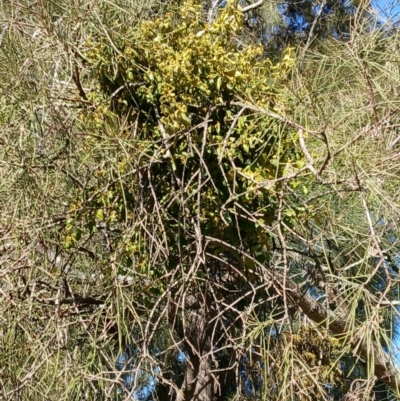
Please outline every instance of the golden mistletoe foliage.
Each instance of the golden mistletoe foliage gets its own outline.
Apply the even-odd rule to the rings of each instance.
[[[297,133],[270,115],[287,107],[286,81],[294,62],[293,49],[288,48],[281,62],[275,65],[263,57],[261,46],[240,47],[235,38],[242,25],[242,14],[230,1],[213,25],[202,22],[201,8],[189,1],[176,11],[153,21],[144,21],[121,36],[114,34],[92,36],[87,39],[85,56],[90,64],[89,82],[93,88],[88,97],[92,104],[82,115],[81,123],[84,129],[108,142],[113,137],[115,159],[101,157],[102,147],[97,147],[99,154],[95,156],[91,143],[98,145],[98,140],[88,139],[88,152],[94,157],[104,161],[96,173],[93,188],[80,193],[73,208],[80,211],[67,228],[65,244],[69,247],[76,244],[76,226],[81,237],[82,217],[88,229],[101,220],[110,225],[137,220],[141,202],[145,202],[145,210],[160,210],[158,218],[166,224],[159,234],[168,243],[166,252],[179,253],[175,245],[185,237],[184,242],[199,228],[203,234],[211,233],[233,244],[245,240],[250,248],[257,220],[260,224],[268,224],[275,218],[275,193],[285,175],[298,171],[304,163],[298,148]],[[139,242],[137,231],[133,238],[125,239],[124,254],[128,264],[137,259],[131,252],[146,253],[143,238]],[[238,213],[235,204],[247,210],[249,216],[240,223],[242,233],[236,232]],[[259,244],[265,243],[265,233],[259,232]],[[140,270],[146,270],[145,261]]]

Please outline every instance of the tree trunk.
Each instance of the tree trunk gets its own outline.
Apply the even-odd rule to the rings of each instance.
[[[207,358],[190,355],[189,360],[187,363],[184,382],[180,391],[177,397],[177,401],[212,401],[214,394],[214,379],[210,373],[210,365]]]
[[[190,308],[186,322],[180,325],[180,337],[186,339],[186,346],[189,359],[186,364],[185,376],[183,384],[177,397],[177,401],[212,401],[214,396],[215,378],[211,375],[210,358],[209,354],[211,347],[211,342],[212,326],[208,323],[212,318],[212,312],[204,300],[198,302],[195,296],[188,296],[186,306]]]

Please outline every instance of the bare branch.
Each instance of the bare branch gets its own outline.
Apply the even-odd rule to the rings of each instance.
[[[241,11],[244,13],[245,13],[260,7],[265,3],[265,0],[260,0],[248,6],[244,7],[240,7]]]

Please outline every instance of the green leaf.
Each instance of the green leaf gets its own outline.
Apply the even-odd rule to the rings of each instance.
[[[183,113],[181,113],[181,117],[183,121],[184,121],[186,125],[190,125],[191,123],[191,121],[187,114]]]
[[[81,239],[82,232],[79,228],[74,234],[74,238],[77,242],[78,241]]]
[[[238,127],[241,131],[242,130],[245,124],[246,120],[247,117],[245,116],[241,116],[238,121]]]
[[[104,220],[104,213],[103,209],[98,209],[96,213],[96,218],[99,220]]]
[[[216,87],[218,91],[220,91],[222,83],[222,77],[218,77],[216,84]]]

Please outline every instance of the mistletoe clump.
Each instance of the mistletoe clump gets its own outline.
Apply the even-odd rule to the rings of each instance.
[[[198,233],[211,234],[236,246],[240,240],[249,248],[254,247],[254,231],[259,230],[258,244],[264,245],[268,240],[258,226],[271,223],[275,215],[276,204],[275,193],[280,184],[280,177],[298,170],[302,157],[298,152],[296,133],[272,116],[285,108],[287,97],[285,83],[294,61],[293,51],[289,48],[281,62],[275,65],[263,57],[261,47],[251,45],[240,50],[234,36],[242,27],[242,14],[230,2],[213,25],[206,25],[202,20],[200,7],[188,1],[175,13],[170,13],[154,21],[144,21],[121,39],[107,38],[89,37],[86,44],[86,56],[91,64],[91,81],[95,89],[88,95],[94,105],[83,114],[82,121],[85,127],[108,138],[112,136],[129,142],[122,152],[117,152],[115,161],[103,163],[96,174],[97,181],[92,189],[80,195],[86,200],[77,202],[76,209],[82,210],[81,205],[86,204],[86,210],[80,213],[91,228],[100,220],[110,224],[137,218],[139,209],[158,210],[158,217],[164,224],[156,228],[166,244],[166,253],[181,257],[180,252],[190,247],[190,239]],[[137,233],[125,240],[125,258],[128,264],[135,260],[141,271],[147,270],[146,232],[141,235]],[[102,185],[107,185],[107,191],[98,191]],[[71,227],[69,239],[74,238]],[[121,118],[125,125],[121,130]],[[239,219],[241,229],[237,230]]]

